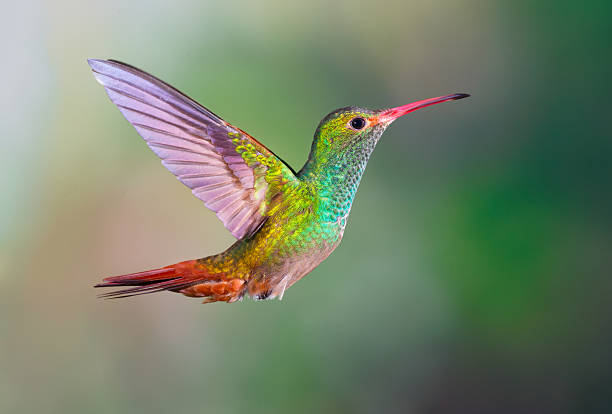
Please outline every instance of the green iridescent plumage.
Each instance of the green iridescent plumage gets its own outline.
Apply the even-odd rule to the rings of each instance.
[[[380,110],[351,107],[339,109],[326,116],[318,126],[307,162],[297,174],[271,151],[245,132],[229,124],[208,110],[166,84],[146,73],[120,62],[91,60],[90,64],[99,82],[103,84],[111,98],[169,170],[213,210],[238,240],[223,253],[154,270],[130,275],[107,278],[101,286],[131,286],[106,296],[129,295],[161,290],[174,290],[189,296],[205,297],[207,301],[234,301],[246,294],[258,299],[282,297],[286,289],[321,263],[340,244],[355,195],[370,156],[386,127],[401,115],[429,105],[467,96],[456,94],[422,101],[396,108]]]
[[[348,126],[348,122],[355,117],[371,117],[375,112],[354,108],[345,108],[331,114],[323,120],[316,133],[309,159],[297,176],[297,180],[282,180],[282,192],[276,199],[274,208],[267,208],[267,221],[252,238],[239,241],[222,254],[202,259],[198,261],[211,272],[261,282],[251,284],[253,289],[250,293],[260,298],[281,295],[284,290],[315,267],[331,253],[341,240],[352,203],[368,159],[385,126],[377,125],[365,130],[355,131]],[[255,159],[255,147],[242,153],[244,158]],[[276,161],[260,160],[260,162],[274,164]],[[262,285],[267,285],[268,289],[262,289]],[[279,171],[274,177],[282,175]]]

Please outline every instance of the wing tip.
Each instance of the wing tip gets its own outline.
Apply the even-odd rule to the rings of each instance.
[[[102,76],[105,76],[109,71],[109,60],[88,58],[87,62],[90,67],[97,82],[103,86],[106,86],[104,80]]]
[[[108,63],[108,61],[103,59],[88,58],[87,61],[88,64],[94,71],[101,66]]]
[[[115,68],[123,66],[126,67],[130,67],[130,65],[111,59],[105,59],[87,58],[87,62],[93,71],[96,72],[102,73],[106,71],[110,68]]]

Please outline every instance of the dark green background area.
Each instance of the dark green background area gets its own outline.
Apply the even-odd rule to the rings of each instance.
[[[612,283],[611,108],[612,16],[610,2],[370,2],[206,2],[112,1],[99,2],[65,1],[7,5],[2,31],[3,118],[0,211],[0,412],[153,413],[607,413],[612,411]],[[357,196],[342,245],[328,260],[288,291],[282,301],[206,305],[171,293],[113,301],[98,300],[91,286],[104,276],[140,271],[220,252],[233,240],[214,215],[167,171],[108,99],[85,63],[88,57],[119,59],[158,75],[264,143],[298,170],[306,159],[316,124],[330,110],[349,105],[388,107],[454,92],[471,93],[471,98],[424,109],[399,120],[388,129],[373,156]]]

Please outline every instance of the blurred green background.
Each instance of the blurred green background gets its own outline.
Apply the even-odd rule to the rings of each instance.
[[[2,32],[2,147],[0,211],[0,412],[62,413],[238,413],[612,413],[612,280],[610,93],[612,21],[610,2],[486,2],[467,0],[452,2],[256,2],[70,1],[4,3]],[[87,57],[120,59],[161,77],[266,144],[297,169],[305,161],[317,122],[331,110],[350,104],[384,108],[452,92],[471,92],[472,98],[421,110],[395,123],[383,137],[364,176],[341,248],[287,293],[283,301],[207,305],[170,293],[113,301],[97,300],[91,286],[105,276],[145,270],[222,251],[233,241],[220,222],[167,171],[105,95],[86,65]]]

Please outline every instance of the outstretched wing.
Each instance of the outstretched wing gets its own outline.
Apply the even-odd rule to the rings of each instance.
[[[162,160],[162,164],[182,182],[217,215],[232,234],[239,239],[249,237],[258,229],[275,200],[291,187],[299,184],[294,172],[268,149],[245,132],[229,124],[196,102],[162,81],[134,67],[117,61],[89,59],[89,63],[98,82],[104,86],[110,98],[151,148]]]

